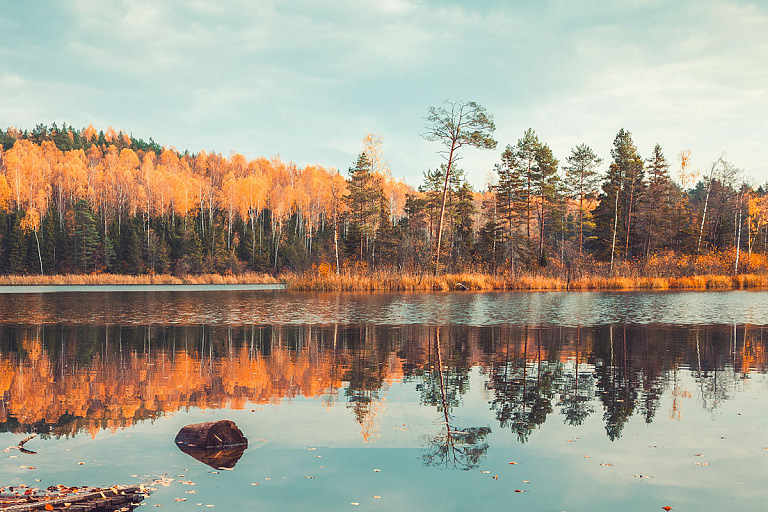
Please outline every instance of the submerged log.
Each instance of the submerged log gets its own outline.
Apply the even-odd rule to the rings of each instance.
[[[137,507],[147,494],[147,490],[142,486],[118,486],[102,489],[91,489],[81,493],[76,493],[61,497],[57,495],[27,496],[24,503],[0,504],[0,509],[4,512],[26,512],[50,510],[71,512],[76,511],[102,512],[120,510],[130,511]]]
[[[217,421],[185,425],[177,434],[175,441],[180,450],[207,465],[217,469],[232,469],[239,460],[248,445],[248,441],[233,421],[229,420],[221,420]]]

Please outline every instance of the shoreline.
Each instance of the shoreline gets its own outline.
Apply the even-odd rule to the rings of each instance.
[[[392,292],[417,291],[601,291],[644,290],[739,290],[768,288],[768,275],[747,274],[733,275],[721,275],[711,274],[676,277],[616,277],[586,276],[568,280],[558,277],[530,276],[510,277],[476,273],[446,274],[437,276],[422,274],[375,273],[370,275],[360,275],[309,272],[301,274],[286,274],[276,277],[266,274],[248,273],[237,275],[208,274],[179,276],[167,275],[79,274],[42,276],[26,276],[12,275],[0,276],[0,288],[25,287],[72,286],[82,287],[123,286],[139,287],[152,286],[172,287],[198,285],[238,286],[253,285],[272,285],[290,291]]]

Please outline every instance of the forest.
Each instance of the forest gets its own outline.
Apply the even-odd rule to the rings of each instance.
[[[0,131],[0,275],[126,274],[174,275],[263,273],[272,275],[361,276],[377,273],[418,276],[464,272],[512,278],[539,276],[570,280],[583,276],[668,277],[768,273],[768,186],[753,186],[744,172],[722,157],[701,170],[692,169],[688,150],[668,158],[658,144],[649,156],[641,157],[629,131],[620,129],[615,137],[607,164],[586,144],[576,144],[562,162],[532,128],[503,148],[488,183],[478,188],[469,183],[455,156],[463,140],[452,141],[435,131],[430,139],[445,143],[445,162],[423,171],[423,181],[415,188],[393,177],[384,157],[381,135],[368,134],[346,173],[316,165],[299,166],[276,158],[247,159],[243,155],[180,151],[112,129],[79,128],[54,124],[25,131],[12,127]],[[481,141],[466,139],[465,144],[492,150],[497,143],[489,137]],[[436,121],[447,111],[432,108]]]

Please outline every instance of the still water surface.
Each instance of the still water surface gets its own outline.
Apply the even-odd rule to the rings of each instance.
[[[26,445],[35,455],[12,449],[0,454],[0,485],[105,485],[149,482],[162,475],[167,480],[146,502],[185,511],[210,504],[225,510],[449,510],[519,508],[525,510],[682,510],[763,509],[768,481],[768,292],[615,293],[311,294],[235,291],[87,292],[0,294],[0,448],[15,445],[32,431],[41,434]],[[179,451],[172,440],[184,424],[225,418],[234,420],[250,441],[232,470],[217,470]]]

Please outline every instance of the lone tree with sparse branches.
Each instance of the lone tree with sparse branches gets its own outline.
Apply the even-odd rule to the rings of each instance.
[[[425,126],[427,130],[423,135],[426,140],[439,142],[446,148],[440,152],[447,162],[443,190],[441,206],[437,230],[437,239],[434,260],[434,275],[438,274],[443,225],[448,187],[454,163],[461,158],[457,156],[458,149],[464,146],[471,146],[483,149],[495,149],[497,144],[496,140],[491,137],[496,128],[492,116],[486,112],[485,108],[472,101],[460,101],[452,102],[446,101],[442,107],[430,107],[425,120]]]

